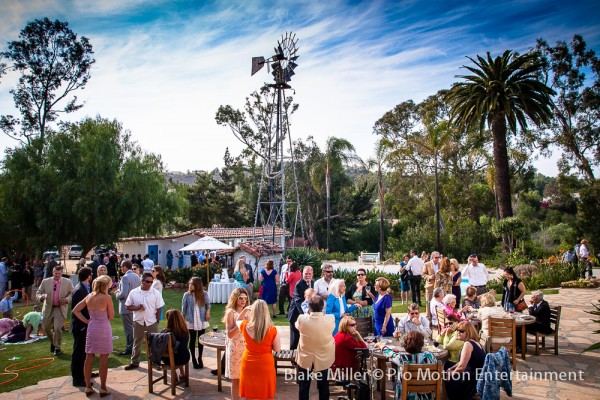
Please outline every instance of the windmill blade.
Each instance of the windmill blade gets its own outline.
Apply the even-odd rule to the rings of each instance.
[[[264,67],[265,63],[265,58],[261,56],[257,57],[252,57],[252,61],[251,76],[252,76],[257,72]]]

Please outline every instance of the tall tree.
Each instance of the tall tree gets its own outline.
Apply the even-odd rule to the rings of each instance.
[[[117,121],[109,121],[98,117],[65,127],[59,132],[48,137],[46,157],[43,165],[39,165],[34,144],[7,151],[4,170],[0,178],[2,185],[11,188],[0,202],[14,219],[11,225],[20,227],[17,234],[26,238],[32,248],[41,249],[46,246],[64,243],[80,243],[87,253],[95,244],[112,242],[123,236],[135,236],[161,233],[165,224],[177,216],[179,209],[174,192],[169,191],[160,158],[153,154],[144,152],[134,143],[129,140],[129,136]]]
[[[58,119],[59,113],[69,113],[81,108],[83,104],[78,104],[76,96],[67,100],[73,91],[84,88],[90,76],[90,68],[95,61],[92,57],[92,46],[87,38],[82,37],[78,40],[77,35],[68,27],[68,23],[46,18],[33,20],[20,32],[19,39],[8,43],[8,51],[0,53],[20,75],[16,88],[10,90],[16,107],[21,114],[20,118],[4,114],[0,119],[0,128],[11,137],[30,144],[35,143],[37,155],[42,155],[46,144],[48,124]],[[67,101],[59,110],[58,104],[63,101]],[[41,139],[34,142],[34,138]]]
[[[477,56],[476,60],[467,56],[476,66],[463,66],[473,75],[459,75],[464,81],[453,85],[446,98],[451,105],[452,120],[461,127],[478,126],[482,133],[486,124],[491,128],[493,139],[493,152],[495,176],[495,186],[498,193],[498,206],[500,219],[513,216],[511,200],[510,178],[507,142],[507,134],[516,133],[518,124],[524,131],[528,128],[527,118],[537,125],[545,124],[550,121],[552,114],[551,108],[552,102],[550,96],[555,92],[539,80],[542,64],[535,53],[528,53],[520,56],[508,50],[494,59],[488,51],[487,57]],[[504,248],[508,251],[508,242]]]
[[[550,151],[553,146],[558,146],[563,152],[560,165],[562,173],[568,173],[572,166],[580,171],[588,180],[593,181],[595,177],[593,169],[600,165],[600,61],[592,49],[588,49],[586,43],[581,35],[575,35],[569,44],[563,41],[557,41],[555,46],[550,46],[543,38],[537,41],[536,50],[541,53],[544,73],[551,86],[558,93],[554,96],[553,115],[549,131],[542,132],[542,138],[540,142],[543,150]],[[591,77],[587,78],[585,72],[586,68],[591,73]]]
[[[377,185],[377,191],[379,206],[379,251],[382,258],[385,258],[385,211],[386,213],[385,199],[384,171],[388,163],[391,149],[391,144],[386,139],[382,138],[375,143],[375,153],[373,157],[367,160],[367,164],[370,169],[374,169],[376,175]]]

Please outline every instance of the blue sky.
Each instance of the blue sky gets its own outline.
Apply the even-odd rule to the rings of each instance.
[[[243,106],[245,97],[272,78],[265,69],[250,77],[250,63],[253,56],[270,56],[277,41],[286,31],[294,31],[299,39],[299,66],[291,82],[300,108],[291,121],[294,140],[312,135],[322,147],[328,136],[344,137],[354,144],[359,155],[365,159],[372,155],[376,138],[371,131],[375,121],[398,103],[411,99],[418,102],[441,89],[449,88],[468,61],[465,57],[486,53],[499,54],[508,48],[522,53],[534,45],[537,38],[569,41],[575,33],[582,34],[590,47],[600,52],[599,1],[451,1],[220,1],[106,0],[102,1],[0,0],[0,48],[15,38],[28,21],[45,17],[67,21],[76,33],[89,38],[94,48],[96,61],[87,88],[76,95],[87,103],[82,110],[68,117],[71,121],[95,115],[119,120],[144,149],[160,154],[169,170],[209,170],[223,165],[222,157],[227,146],[235,156],[242,148],[228,129],[217,125],[214,118],[219,105]],[[0,82],[0,113],[14,113],[8,91],[17,76],[10,74]],[[540,159],[534,163],[541,173],[556,175],[555,159]],[[2,134],[0,148],[15,144]]]

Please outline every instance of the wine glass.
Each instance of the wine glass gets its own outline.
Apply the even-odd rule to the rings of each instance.
[[[218,332],[218,325],[213,325],[213,332],[216,333]]]

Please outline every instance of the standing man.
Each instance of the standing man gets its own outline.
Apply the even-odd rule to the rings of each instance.
[[[313,268],[310,266],[304,266],[302,276],[302,280],[298,281],[294,290],[293,296],[288,307],[288,319],[290,323],[290,350],[297,349],[300,337],[299,332],[295,325],[299,315],[304,314],[301,306],[304,301],[304,294],[307,288],[314,288],[313,275]]]
[[[129,295],[130,291],[140,286],[140,278],[132,270],[132,262],[129,260],[124,260],[121,266],[121,270],[123,275],[119,283],[118,291],[116,293],[116,297],[119,301],[119,312],[125,332],[126,342],[126,349],[118,354],[122,355],[131,355],[132,353],[134,339],[133,334],[133,320],[132,315],[125,305],[125,303]]]
[[[289,287],[286,280],[288,271],[290,266],[293,261],[290,256],[286,256],[286,263],[281,266],[279,273],[279,278],[280,282],[278,300],[279,307],[279,311],[278,315],[285,315],[284,306],[286,300],[290,301],[289,300]]]
[[[437,251],[433,251],[431,254],[431,260],[425,263],[423,268],[422,277],[425,281],[426,299],[426,315],[430,317],[430,303],[433,297],[433,294],[435,282],[435,275],[439,269],[440,257],[440,253]]]
[[[52,277],[54,266],[55,268],[58,264],[54,259],[54,255],[49,255],[48,258],[45,271],[44,278],[48,278]]]
[[[316,281],[313,288],[317,291],[317,295],[326,301],[329,294],[328,289],[329,291],[329,285],[332,280],[333,274],[333,266],[329,264],[323,264],[321,268],[322,268],[322,277]]]
[[[0,300],[3,298],[7,288],[8,280],[8,268],[6,264],[8,261],[7,257],[3,257],[0,262]]]
[[[335,360],[336,347],[332,334],[335,327],[335,316],[323,314],[324,300],[318,296],[314,296],[308,300],[309,314],[299,315],[296,326],[300,333],[299,347],[296,356],[296,362],[298,366],[299,400],[309,400],[309,394],[312,374],[317,382],[317,386],[319,393],[319,400],[328,400],[330,395],[328,379],[328,371]]]
[[[76,387],[86,387],[84,376],[84,364],[86,356],[85,350],[87,330],[87,325],[77,318],[71,312],[71,332],[74,338],[71,365],[72,384]],[[92,270],[88,267],[82,267],[78,272],[79,283],[75,288],[72,297],[72,304],[75,306],[84,299],[91,291],[90,286],[92,275]],[[89,313],[86,306],[80,311],[85,318],[89,319]]]
[[[99,260],[99,256],[95,254],[92,258],[92,262],[87,265],[92,271],[92,280],[96,278],[97,276],[97,270],[100,265]]]
[[[144,272],[151,272],[153,267],[155,266],[154,262],[151,258],[150,259],[148,254],[147,253],[144,257],[143,261],[141,263]]]
[[[125,370],[131,370],[139,367],[139,360],[141,353],[141,347],[147,332],[154,333],[158,333],[158,324],[161,314],[161,310],[165,303],[160,292],[152,287],[153,281],[152,273],[148,272],[143,272],[141,286],[134,289],[130,292],[125,303],[128,310],[133,313],[133,333],[134,339],[133,350],[130,364],[124,367]],[[153,368],[149,364],[147,368]]]
[[[476,288],[478,296],[487,292],[486,286],[489,279],[489,273],[487,269],[484,264],[478,262],[478,257],[476,253],[474,253],[469,256],[468,260],[468,264],[462,272],[462,276],[469,278],[469,285],[473,286]]]
[[[410,284],[412,295],[412,299],[413,303],[417,303],[421,308],[421,295],[420,290],[422,274],[424,263],[422,259],[417,255],[416,250],[412,249],[410,252],[411,258],[406,265],[406,269],[412,271],[412,276],[410,279]]]
[[[70,279],[62,277],[63,266],[57,265],[52,272],[52,276],[43,280],[36,294],[37,300],[43,302],[42,317],[43,324],[43,329],[51,344],[50,350],[56,356],[61,355],[62,330],[67,316],[68,306],[72,297],[73,285]]]
[[[244,260],[245,268],[248,273],[247,275],[246,286],[248,292],[251,300],[252,300],[253,295],[254,291],[253,290],[254,278],[252,266],[246,262],[246,256],[239,257]]]

